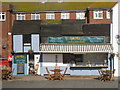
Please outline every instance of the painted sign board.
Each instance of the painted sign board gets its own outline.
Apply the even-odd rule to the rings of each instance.
[[[27,55],[25,54],[21,54],[17,55],[18,54],[14,55],[14,63],[18,63],[16,64],[21,63],[27,63]]]
[[[63,37],[48,37],[48,43],[62,43],[75,44],[80,44],[93,43],[104,43],[105,41],[104,36],[99,36],[97,37],[93,36],[87,37],[89,36],[65,36]]]

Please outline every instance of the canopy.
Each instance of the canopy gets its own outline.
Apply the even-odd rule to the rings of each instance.
[[[111,44],[42,44],[40,45],[41,49],[40,52],[45,53],[111,53],[113,49]]]

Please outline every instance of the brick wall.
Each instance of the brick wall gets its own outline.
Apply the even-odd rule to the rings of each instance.
[[[75,12],[71,12],[70,15],[70,19],[76,19],[76,13]]]
[[[61,19],[61,13],[55,13],[55,19]]]
[[[46,13],[40,13],[40,16],[41,20],[45,20],[46,18]]]
[[[103,19],[94,19],[93,15],[93,11],[89,11],[89,16],[88,23],[111,23],[111,19],[107,19],[106,16],[106,11],[103,11]]]
[[[31,14],[26,14],[26,20],[31,20]]]
[[[2,35],[0,38],[2,38],[2,43],[0,43],[1,48],[2,46],[2,45],[6,45],[8,47],[4,49],[2,48],[2,57],[7,58],[9,54],[10,55],[12,54],[10,53],[12,49],[12,40],[11,40],[9,36],[8,38],[8,32],[11,32],[12,24],[12,16],[8,10],[10,10],[10,5],[2,5],[2,8],[0,12],[6,12],[6,20],[4,21],[0,21],[0,24],[2,24],[2,29],[1,27]]]

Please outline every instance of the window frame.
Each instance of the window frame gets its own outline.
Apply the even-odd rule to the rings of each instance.
[[[26,20],[26,14],[24,14],[18,13],[16,16],[16,20]],[[21,17],[23,17],[24,15],[24,19],[21,19]],[[18,16],[20,16],[20,19],[18,19]]]
[[[61,13],[61,19],[70,19],[70,13]],[[63,17],[64,14],[65,17]]]
[[[109,19],[111,18],[111,14],[110,11],[106,11],[106,18]]]
[[[31,20],[40,20],[40,14],[38,13],[32,13],[31,16]],[[36,18],[33,18],[33,16],[34,14],[35,16],[34,17]],[[36,17],[39,16],[39,18]]]
[[[55,13],[46,13],[46,19],[55,19]],[[53,16],[53,18],[51,18],[52,14]],[[48,14],[49,16],[50,18],[48,18]]]
[[[93,12],[93,18],[96,19],[103,19],[103,11],[101,10],[96,10],[94,11]],[[100,16],[99,18],[99,14],[102,14],[101,18]],[[97,13],[97,17],[96,15]]]
[[[76,15],[76,19],[79,19],[84,20],[85,18],[85,12],[77,12]],[[84,17],[82,17],[82,14],[84,14]]]
[[[0,12],[0,17],[1,15],[0,21],[6,21],[6,12]],[[4,20],[2,17],[4,15]],[[3,14],[3,13],[4,13],[5,14]]]

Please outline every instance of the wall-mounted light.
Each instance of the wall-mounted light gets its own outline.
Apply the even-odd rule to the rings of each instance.
[[[10,32],[8,32],[8,35],[12,35],[12,33]]]
[[[5,45],[4,43],[2,46],[3,49],[6,49],[7,47],[6,43]]]

